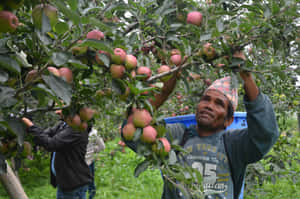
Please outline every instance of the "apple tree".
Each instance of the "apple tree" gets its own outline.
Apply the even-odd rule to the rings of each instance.
[[[145,0],[138,1],[107,0],[103,1],[71,0],[62,1],[56,0],[23,0],[5,0],[0,3],[0,164],[0,172],[6,172],[6,160],[13,158],[17,162],[28,156],[33,144],[20,119],[25,116],[31,118],[40,113],[51,112],[61,110],[67,123],[71,126],[83,130],[96,120],[104,117],[122,122],[125,110],[129,116],[134,109],[147,111],[148,122],[153,128],[145,130],[151,135],[145,139],[141,121],[135,121],[133,126],[128,127],[128,139],[148,141],[140,147],[140,154],[146,156],[146,160],[136,167],[136,176],[150,166],[158,167],[172,176],[172,168],[182,171],[176,163],[175,149],[182,150],[174,143],[167,143],[164,138],[165,129],[161,123],[164,116],[171,114],[168,104],[163,105],[162,111],[157,111],[152,105],[154,97],[161,92],[165,82],[174,80],[175,74],[177,79],[176,96],[180,93],[191,96],[187,101],[188,108],[183,107],[187,112],[196,103],[197,98],[212,81],[224,75],[229,75],[234,79],[232,86],[238,88],[240,80],[236,74],[240,69],[253,72],[261,89],[270,94],[277,110],[282,113],[286,110],[299,110],[299,90],[295,89],[294,79],[299,73],[299,44],[300,40],[299,19],[299,2],[295,0],[244,1],[240,0],[229,1],[219,0],[159,0],[155,1]],[[198,196],[202,193],[192,187],[179,187],[186,196],[189,191]],[[234,54],[240,51],[247,57],[246,61]],[[187,180],[183,172],[179,172],[176,179]],[[201,177],[197,175],[196,180],[201,184]],[[149,141],[155,130],[156,134],[153,140]],[[117,114],[115,110],[123,111]]]

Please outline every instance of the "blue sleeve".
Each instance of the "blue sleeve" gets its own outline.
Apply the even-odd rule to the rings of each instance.
[[[232,131],[229,136],[226,137],[228,138],[227,142],[229,153],[232,157],[231,156],[233,167],[240,164],[240,166],[255,162],[259,160],[269,151],[276,141],[279,136],[279,132],[274,111],[270,100],[267,96],[262,93],[260,93],[257,98],[253,101],[248,101],[245,97],[244,103],[246,108],[247,114],[247,120],[248,128],[245,129]]]

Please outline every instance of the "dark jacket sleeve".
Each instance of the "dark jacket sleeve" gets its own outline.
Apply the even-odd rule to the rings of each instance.
[[[261,92],[254,101],[247,101],[247,98],[245,98],[244,103],[246,108],[247,114],[247,122],[248,128],[236,130],[232,130],[224,134],[225,136],[225,146],[227,151],[233,179],[235,189],[234,192],[234,198],[238,198],[244,179],[245,172],[247,164],[256,162],[263,158],[263,157],[271,148],[275,143],[278,137],[279,137],[279,133],[275,115],[272,105],[269,98]]]
[[[44,130],[34,125],[27,130],[34,136],[35,143],[39,145],[44,147],[47,150],[51,152],[55,151],[59,151],[62,150],[67,147],[70,147],[70,145],[74,145],[79,144],[81,137],[80,132],[72,131],[74,130],[70,127],[66,127],[62,129],[58,128]]]
[[[274,111],[270,100],[267,96],[262,93],[261,92],[254,101],[250,102],[245,99],[244,103],[246,108],[247,114],[247,122],[248,128],[234,132],[229,136],[230,140],[230,147],[235,157],[233,158],[237,161],[241,161],[241,164],[247,164],[255,162],[261,159],[271,148],[275,143],[279,136],[279,132]],[[235,164],[235,162],[232,163]]]

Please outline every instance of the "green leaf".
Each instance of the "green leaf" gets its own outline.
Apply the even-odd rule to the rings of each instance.
[[[9,107],[15,105],[18,101],[14,98],[15,92],[15,90],[9,87],[6,87],[0,86],[0,107]]]
[[[109,26],[108,26],[100,21],[100,20],[93,17],[88,17],[87,22],[87,23],[95,26],[99,28],[100,30],[105,31],[110,31],[113,29]]]
[[[142,128],[137,128],[137,129],[134,134],[133,141],[135,142],[139,140],[142,134]]]
[[[86,65],[82,63],[78,60],[73,59],[69,59],[71,60],[68,60],[68,64],[69,63],[75,67],[79,69],[89,69],[89,66]]]
[[[9,50],[6,45],[6,44],[8,40],[8,38],[2,38],[4,39],[0,39],[0,54],[5,54],[9,52]]]
[[[20,120],[22,119],[16,118],[7,118],[6,121],[7,122],[10,129],[16,136],[17,134],[17,140],[19,145],[22,146],[24,142],[24,136],[26,132],[25,129],[25,127],[22,121]]]
[[[102,53],[101,54],[97,52],[97,55],[99,59],[103,62],[105,66],[109,68],[110,66],[110,60],[108,56],[106,54]]]
[[[56,0],[52,3],[54,3],[60,11],[76,25],[80,24],[81,23],[81,19],[79,14],[75,11],[67,8],[69,7],[65,5],[63,1],[57,0]]]
[[[60,52],[58,53],[53,53],[51,58],[53,62],[56,66],[61,66],[68,62],[69,57],[66,53]]]
[[[152,104],[148,101],[150,100],[145,100],[145,103],[144,101],[146,108],[147,106],[148,111],[149,109],[152,116],[153,114],[153,110],[154,112]]]
[[[3,83],[7,81],[9,76],[8,73],[7,73],[4,71],[0,69],[0,82]]]
[[[180,190],[183,195],[185,199],[192,199],[188,191],[183,185],[179,184],[175,184],[175,188],[176,187]]]
[[[168,160],[169,164],[173,165],[174,164],[177,162],[177,157],[175,152],[173,151],[175,150],[171,150],[169,154],[169,159]]]
[[[50,23],[50,21],[47,15],[46,16],[44,10],[42,13],[42,24],[41,31],[43,34],[51,31],[52,29]]]
[[[68,104],[70,104],[72,95],[71,90],[72,92],[72,89],[70,85],[65,81],[59,77],[52,75],[48,76],[44,75],[42,75],[42,78],[55,94],[56,96],[60,98],[65,102]]]
[[[135,169],[134,174],[135,177],[137,177],[149,167],[150,163],[150,161],[148,160],[144,160],[143,162],[139,163]]]
[[[224,28],[224,24],[222,19],[218,19],[216,22],[217,27],[219,32],[223,32]]]
[[[200,41],[203,41],[211,39],[211,34],[209,33],[210,34],[205,34],[200,36]]]
[[[69,27],[67,23],[65,22],[58,22],[55,26],[55,32],[59,34],[63,34],[69,30]]]
[[[0,66],[7,69],[12,72],[17,73],[19,74],[21,71],[21,69],[17,61],[13,59],[8,56],[4,56],[0,55]]]
[[[52,40],[47,36],[49,35],[44,34],[38,30],[36,29],[35,31],[39,39],[44,45],[48,45],[52,43]]]
[[[78,7],[78,0],[68,0],[68,3],[73,11],[76,11]]]
[[[86,39],[88,40],[84,40],[79,46],[86,46],[91,47],[105,51],[109,53],[113,53],[113,50],[108,46],[107,45],[104,41],[97,40],[93,39]]]

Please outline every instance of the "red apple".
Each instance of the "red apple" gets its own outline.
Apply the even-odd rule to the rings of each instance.
[[[123,128],[122,130],[124,139],[129,141],[133,139],[134,135],[134,134],[136,130],[135,125],[134,127],[133,123],[127,123]]]
[[[93,30],[89,32],[88,32],[86,36],[87,39],[92,39],[99,40],[104,39],[104,33],[98,30]]]
[[[175,65],[177,66],[181,64],[182,60],[182,59],[180,54],[174,54],[176,55],[172,55],[170,59],[170,62]]]
[[[160,65],[160,69],[159,67],[157,71],[159,74],[162,73],[167,72],[171,70],[171,68],[170,67],[166,65],[162,65],[161,67]],[[169,80],[172,76],[173,75],[168,75],[161,78],[162,83],[163,82],[165,82]]]
[[[48,69],[47,70],[51,73],[56,76],[60,76],[60,74],[59,70],[55,67],[50,66],[46,68]]]
[[[133,125],[134,123],[135,127],[139,127],[142,128],[148,125],[149,125],[152,120],[152,117],[150,113],[145,109],[136,109],[138,110],[134,111],[133,116]]]
[[[123,64],[125,62],[126,56],[126,52],[124,50],[120,48],[116,48],[115,50],[114,48],[114,53],[111,57],[113,63],[116,64]]]
[[[141,138],[142,141],[146,143],[151,143],[155,142],[157,136],[157,132],[155,128],[149,125],[149,126],[144,127],[143,130]]]
[[[92,119],[95,113],[95,110],[92,109],[88,107],[83,107],[85,108],[81,108],[79,112],[80,119],[83,121],[88,121]]]
[[[216,52],[214,48],[211,43],[206,43],[205,45],[204,43],[203,49],[203,53],[205,56],[204,58],[208,60],[209,60],[213,59],[216,55]]]
[[[73,75],[72,71],[68,68],[67,67],[63,67],[59,69],[60,76],[63,77],[66,82],[71,83],[72,83],[73,79]]]
[[[11,32],[15,31],[19,24],[19,20],[18,19],[14,14],[8,11],[0,11],[0,32]]]
[[[126,69],[130,70],[136,68],[137,64],[137,60],[135,56],[128,54],[130,55],[126,55],[125,61],[125,65]]]
[[[122,65],[113,64],[110,66],[110,70],[112,77],[117,79],[118,78],[122,78],[125,72],[125,67]]]
[[[187,22],[188,24],[192,24],[198,26],[200,26],[202,22],[202,16],[201,12],[195,11],[191,12],[189,12],[187,16]]]
[[[147,76],[143,79],[145,80],[151,77],[152,73],[151,69],[145,66],[142,66],[138,68],[137,71],[137,75],[145,75]]]
[[[37,77],[38,73],[37,75],[38,71],[36,69],[32,69],[34,70],[29,71],[26,76],[25,79],[25,83],[27,83]]]
[[[169,151],[170,153],[171,147],[171,146],[169,142],[166,138],[162,137],[163,138],[158,138],[158,140],[162,143],[162,147],[159,151],[159,153],[161,156],[165,156],[168,155]]]

